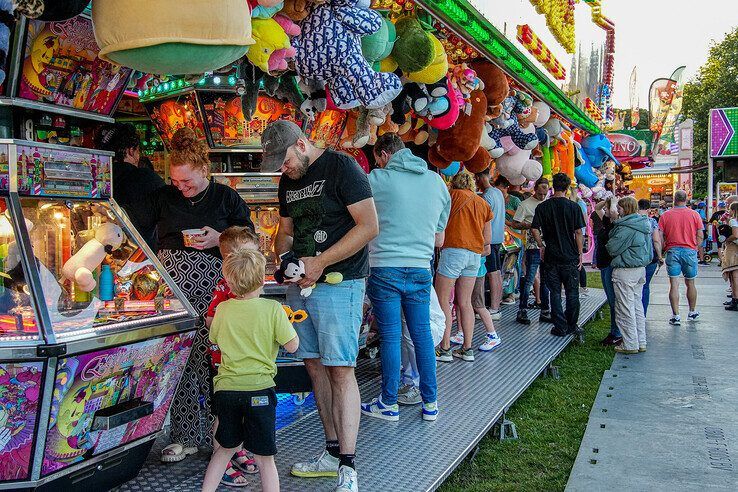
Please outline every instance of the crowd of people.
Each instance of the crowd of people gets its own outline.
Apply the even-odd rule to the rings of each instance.
[[[447,183],[393,133],[381,135],[373,149],[376,168],[367,175],[348,155],[315,147],[296,124],[277,120],[264,131],[262,171],[283,173],[279,186],[280,222],[274,245],[278,254],[293,252],[304,265],[304,275],[287,286],[286,305],[308,314],[295,330],[278,302],[261,298],[265,264],[247,207],[236,192],[209,177],[208,150],[189,129],[179,130],[172,139],[171,186],[139,164],[138,147],[129,127],[117,125],[103,135],[103,146],[116,152],[114,174],[123,181],[140,180],[142,187],[115,187],[115,196],[193,306],[201,314],[194,346],[171,409],[171,444],[162,450],[162,461],[178,462],[207,444],[214,449],[202,490],[215,490],[220,483],[236,486],[247,485],[246,474],[259,473],[264,491],[280,490],[275,462],[276,356],[279,346],[301,358],[311,380],[326,443],[314,457],[292,465],[291,474],[300,477],[337,477],[336,491],[357,491],[356,445],[361,415],[391,421],[400,420],[400,404],[419,405],[418,417],[433,422],[439,414],[436,363],[474,362],[476,352],[491,352],[503,343],[493,323],[501,319],[500,304],[517,304],[516,324],[531,325],[530,310],[539,310],[538,322],[551,324],[552,336],[584,335],[579,323],[580,295],[587,295],[583,256],[587,224],[591,222],[594,242],[593,267],[599,270],[611,312],[611,331],[602,342],[625,354],[647,351],[646,325],[651,279],[664,262],[670,279],[671,325],[680,325],[679,278],[684,278],[689,306],[687,321],[699,319],[695,281],[707,221],[688,206],[685,192],[675,192],[674,207],[653,213],[650,201],[611,197],[596,203],[590,216],[565,173],[538,179],[528,193],[487,171],[474,175],[462,170]],[[354,371],[359,351],[359,336],[366,306],[370,304],[380,341],[382,375],[380,395],[362,404]],[[723,226],[722,267],[732,289],[725,309],[738,310],[738,197],[732,197],[716,221]],[[502,261],[506,230],[519,238],[521,279],[516,292],[503,292]],[[200,228],[205,232],[192,247],[185,247],[180,230]],[[486,331],[479,346],[472,345],[477,317]],[[340,283],[320,282],[328,273],[341,273]],[[308,297],[300,291],[314,286]]]

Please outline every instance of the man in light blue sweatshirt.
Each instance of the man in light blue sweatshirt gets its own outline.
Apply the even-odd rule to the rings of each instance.
[[[431,262],[435,247],[443,244],[443,236],[451,206],[451,199],[446,185],[438,174],[429,170],[426,162],[413,154],[395,133],[381,135],[374,147],[374,154],[378,167],[368,175],[379,221],[379,234],[369,245],[370,276],[367,287],[380,336],[382,369],[382,391],[379,397],[368,403],[362,403],[362,414],[391,421],[399,421],[399,408],[397,401],[400,377],[401,341],[402,336],[401,313],[405,315],[407,326],[415,348],[417,366],[420,379],[420,391],[423,403],[422,416],[423,420],[435,420],[438,413],[436,391],[436,361],[430,326],[430,290],[432,286]]]

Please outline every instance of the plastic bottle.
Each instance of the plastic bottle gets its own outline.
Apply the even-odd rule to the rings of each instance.
[[[114,277],[110,265],[104,264],[101,269],[99,277],[99,296],[100,300],[105,301],[114,300]]]

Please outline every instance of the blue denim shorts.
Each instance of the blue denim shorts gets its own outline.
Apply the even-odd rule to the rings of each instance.
[[[697,251],[690,248],[682,247],[671,247],[666,253],[665,261],[667,268],[668,277],[676,277],[683,275],[685,279],[693,279],[697,277],[698,273],[698,255]]]
[[[320,283],[313,289],[310,296],[303,298],[297,285],[289,285],[286,295],[286,303],[294,310],[304,309],[308,315],[307,319],[294,325],[299,337],[299,348],[295,355],[304,359],[320,359],[322,365],[355,367],[359,349],[358,342],[363,313],[363,305],[366,281],[363,279],[347,280],[335,285]]]
[[[437,272],[447,278],[456,279],[460,277],[477,277],[480,267],[481,255],[466,249],[460,248],[446,248],[441,251]]]

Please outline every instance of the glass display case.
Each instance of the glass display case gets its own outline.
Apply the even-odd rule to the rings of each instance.
[[[195,312],[111,196],[111,153],[17,140],[0,140],[0,345],[0,489],[21,488],[44,490],[67,490],[88,483],[90,490],[103,490],[136,473],[162,427],[193,344]]]

